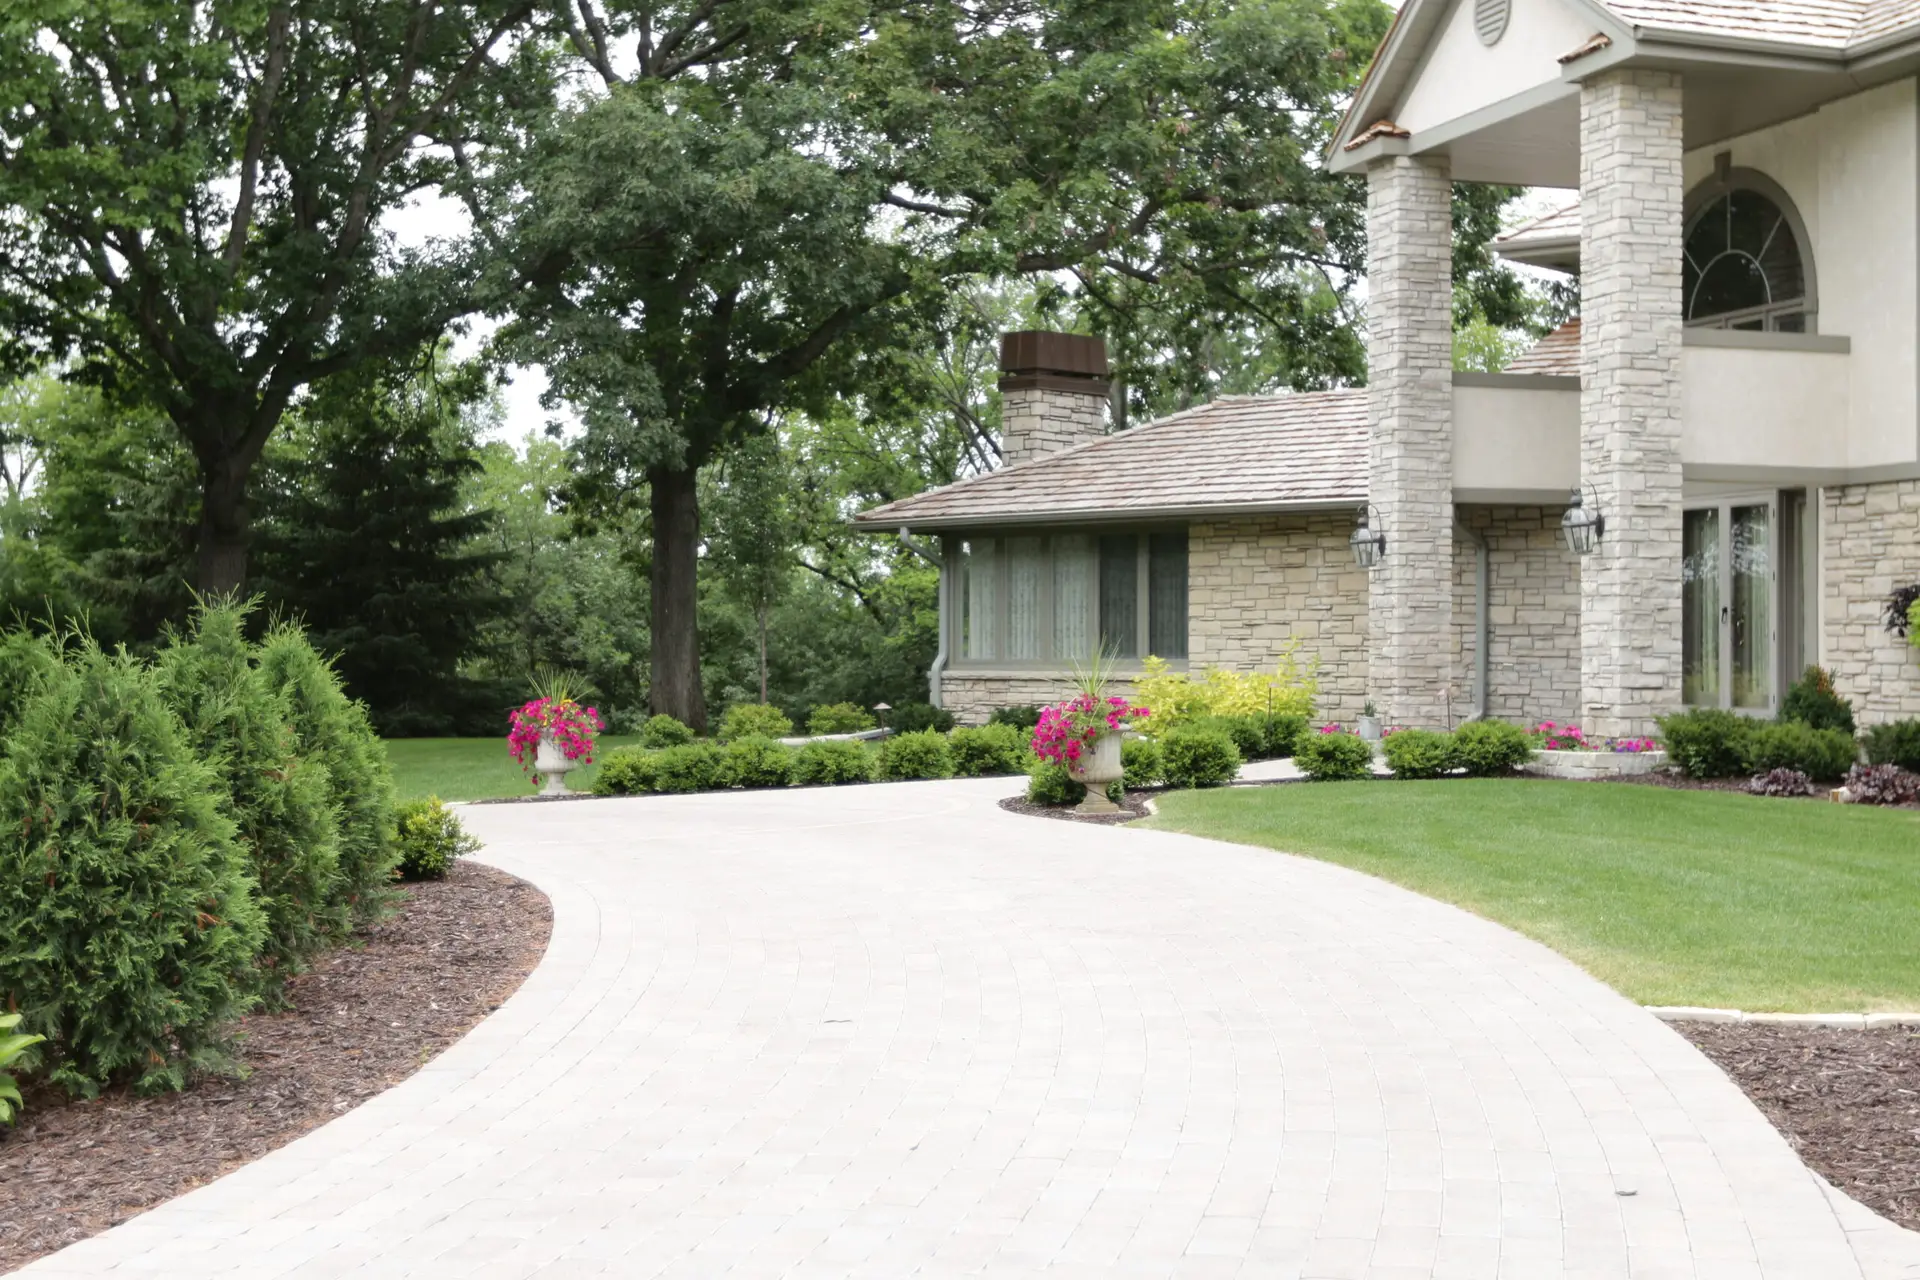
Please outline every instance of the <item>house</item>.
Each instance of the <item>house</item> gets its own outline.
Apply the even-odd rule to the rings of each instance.
[[[1690,704],[1768,714],[1805,663],[1825,664],[1866,721],[1920,714],[1920,660],[1881,624],[1885,598],[1920,572],[1920,0],[1406,0],[1339,133],[1329,163],[1369,183],[1369,387],[1217,402],[1119,435],[1104,435],[1104,360],[1095,339],[1011,334],[1003,347],[1006,464],[1001,470],[861,514],[862,525],[940,535],[945,626],[937,693],[964,718],[1058,694],[1069,660],[1103,641],[1130,661],[1152,652],[1189,665],[1266,666],[1292,641],[1319,660],[1326,713],[1348,719],[1370,700],[1390,723],[1441,727],[1471,717],[1578,719],[1592,735],[1647,734],[1657,716]],[[1497,375],[1452,371],[1449,184],[1455,180],[1566,189],[1564,206],[1496,243],[1507,258],[1578,275],[1581,318]]]

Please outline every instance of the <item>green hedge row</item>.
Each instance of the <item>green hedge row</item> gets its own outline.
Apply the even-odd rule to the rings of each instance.
[[[1794,769],[1819,782],[1842,779],[1858,758],[1859,747],[1851,732],[1841,728],[1818,728],[1798,720],[1768,722],[1720,709],[1696,709],[1659,720],[1661,737],[1672,762],[1688,776],[1703,779],[1732,778],[1766,773],[1777,768]],[[1898,738],[1898,730],[1890,725],[1881,745],[1889,749]]]
[[[1012,726],[992,725],[941,732],[931,729],[897,734],[874,744],[848,740],[813,741],[794,749],[766,735],[739,736],[723,744],[691,740],[655,749],[645,745],[612,749],[605,757],[593,788],[599,794],[682,793],[720,789],[850,784],[871,781],[898,781],[1020,774],[1025,769],[1026,736]]]
[[[228,1024],[252,1007],[278,1001],[284,980],[384,908],[396,858],[392,785],[384,752],[363,707],[347,698],[331,666],[294,626],[276,626],[256,645],[246,637],[249,606],[216,602],[197,611],[188,630],[168,635],[152,662],[105,650],[78,631],[45,638],[14,633],[0,640],[0,945],[0,1008],[23,1014],[22,1030],[47,1037],[33,1064],[76,1095],[126,1080],[142,1091],[182,1087],[191,1072],[228,1065]]]

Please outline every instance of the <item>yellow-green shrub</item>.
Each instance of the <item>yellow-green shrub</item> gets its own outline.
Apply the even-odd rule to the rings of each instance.
[[[1318,692],[1317,659],[1302,663],[1298,657],[1299,641],[1293,641],[1282,652],[1272,672],[1228,670],[1218,666],[1206,666],[1196,680],[1190,673],[1173,672],[1165,659],[1150,655],[1143,663],[1143,674],[1134,680],[1135,703],[1149,707],[1151,713],[1140,726],[1148,736],[1157,738],[1173,727],[1207,717],[1278,716],[1312,717]]]

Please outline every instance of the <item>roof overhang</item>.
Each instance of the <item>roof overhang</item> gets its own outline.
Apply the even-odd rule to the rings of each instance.
[[[908,520],[877,510],[856,515],[851,523],[864,530],[937,533],[1016,528],[1138,525],[1159,522],[1241,518],[1276,515],[1349,512],[1366,500],[1364,493],[1346,497],[1300,501],[1072,510],[1057,509],[933,517]]]

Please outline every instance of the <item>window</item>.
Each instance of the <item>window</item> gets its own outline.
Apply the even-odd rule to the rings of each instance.
[[[1151,654],[1177,661],[1187,658],[1187,537],[1184,531],[1103,534],[1059,533],[1010,537],[975,537],[950,543],[952,649],[957,663],[1061,667],[1090,658],[1097,644],[1121,659],[1136,660]]]
[[[1685,242],[1683,272],[1683,303],[1686,322],[1692,326],[1759,331],[1807,332],[1810,309],[1807,267],[1793,221],[1774,198],[1750,187],[1735,187],[1709,200],[1691,219]]]

